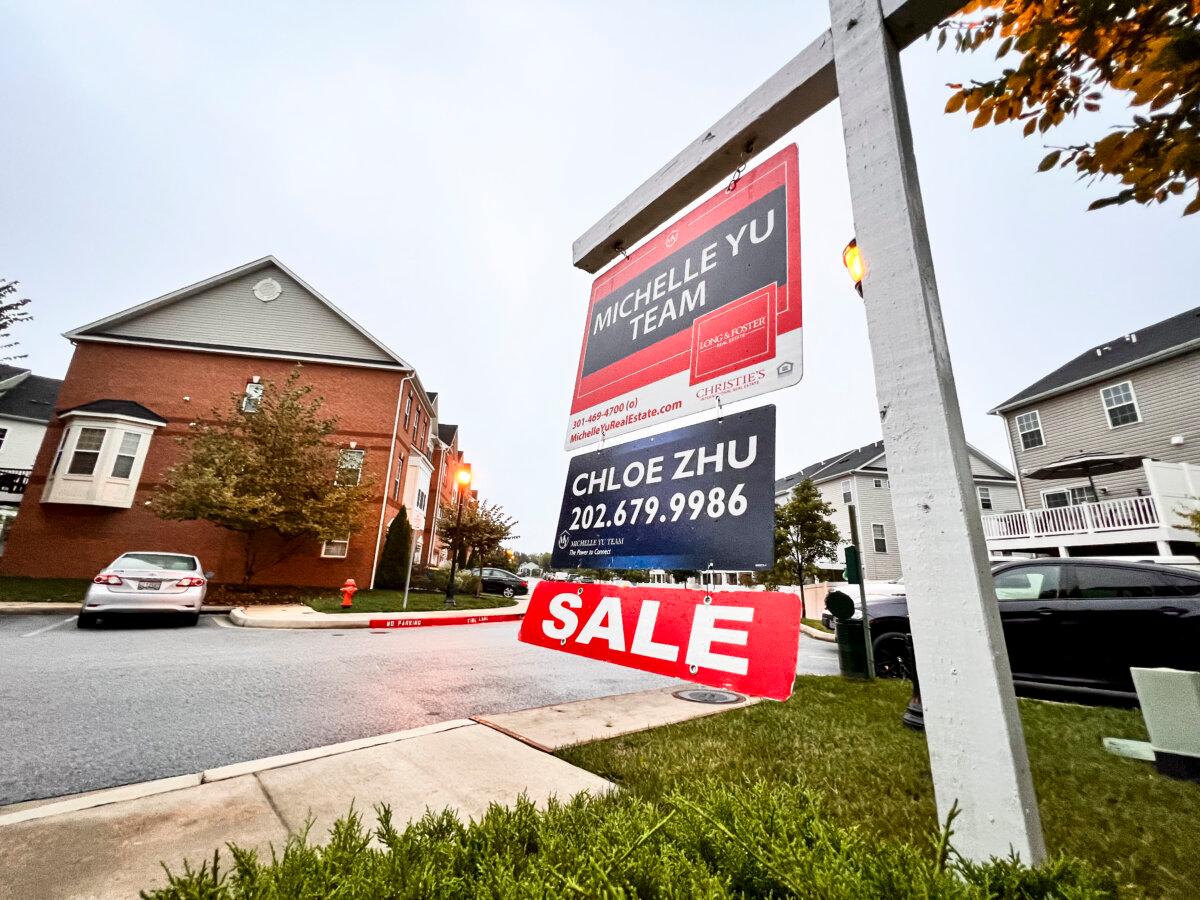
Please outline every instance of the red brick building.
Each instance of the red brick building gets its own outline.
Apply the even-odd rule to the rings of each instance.
[[[363,528],[345,540],[312,541],[255,577],[255,583],[335,586],[351,576],[362,586],[370,585],[385,529],[404,504],[418,533],[436,514],[436,500],[441,495],[435,403],[425,391],[415,370],[274,258],[267,257],[68,332],[76,348],[0,565],[3,575],[89,577],[124,551],[153,549],[195,553],[217,581],[240,581],[244,563],[244,537],[207,523],[159,520],[145,505],[181,451],[178,439],[240,396],[244,408],[252,408],[266,381],[282,381],[300,364],[302,383],[311,384],[339,425],[332,439],[341,450],[341,467],[358,468],[378,489],[362,514]]]

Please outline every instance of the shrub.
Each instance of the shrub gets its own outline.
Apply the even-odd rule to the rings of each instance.
[[[422,567],[419,569],[414,567],[410,588],[411,590],[438,593],[444,593],[449,581],[449,568]],[[479,577],[472,572],[459,570],[456,574],[455,580],[457,593],[474,594],[477,586],[480,582]]]
[[[385,542],[376,567],[375,588],[399,590],[403,589],[408,570],[409,557],[413,542],[413,534],[406,507],[402,506],[388,528]]]
[[[181,874],[167,872],[167,887],[142,895],[157,900],[203,897],[218,900],[347,897],[548,897],[567,896],[706,897],[757,896],[1012,898],[1112,896],[1117,892],[1111,879],[1077,860],[1057,859],[1033,870],[1009,859],[978,865],[957,863],[951,853],[880,841],[855,828],[836,827],[823,815],[814,796],[794,785],[710,780],[652,802],[627,794],[598,798],[578,797],[540,812],[525,799],[510,809],[494,805],[478,823],[462,824],[452,813],[428,814],[402,831],[395,828],[387,807],[378,807],[379,824],[373,835],[364,830],[361,817],[353,812],[335,825],[324,848],[312,845],[305,834],[291,837],[282,852],[262,861],[254,852],[231,847],[232,869],[224,871],[218,854],[198,869],[186,866]]]

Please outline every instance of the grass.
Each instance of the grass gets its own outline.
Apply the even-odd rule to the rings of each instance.
[[[793,699],[783,704],[767,702],[738,711],[561,751],[561,758],[620,783],[641,799],[658,803],[695,781],[715,777],[758,779],[813,792],[835,826],[855,826],[890,843],[928,846],[928,836],[937,826],[925,739],[898,722],[910,692],[908,683],[879,681],[870,684],[815,676],[799,677]],[[1109,870],[1136,895],[1191,898],[1200,879],[1200,855],[1196,851],[1196,836],[1200,834],[1200,785],[1159,776],[1150,764],[1116,757],[1105,752],[1100,741],[1105,736],[1147,739],[1139,711],[1021,700],[1020,705],[1048,848]]]
[[[322,612],[403,612],[403,591],[391,590],[360,590],[354,596],[352,609],[342,610],[340,595],[310,596],[301,601],[313,609]],[[456,608],[463,610],[473,610],[514,606],[517,601],[485,594],[479,598],[459,593],[455,597]],[[445,608],[445,596],[440,593],[410,591],[407,610],[419,612],[441,610]]]
[[[814,629],[825,633],[832,634],[835,632],[828,628],[818,619],[813,619],[805,618],[801,621],[806,625]]]
[[[87,588],[91,579],[42,578],[33,578],[13,576],[0,576],[0,602],[64,602],[81,603]]]

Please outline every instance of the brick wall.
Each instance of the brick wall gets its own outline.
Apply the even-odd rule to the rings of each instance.
[[[281,383],[296,365],[287,361],[168,349],[80,342],[76,349],[57,402],[59,411],[103,398],[137,401],[168,420],[168,424],[154,432],[132,509],[40,503],[47,474],[63,428],[57,419],[49,427],[0,563],[1,574],[46,577],[90,577],[124,551],[159,550],[195,553],[220,582],[240,582],[244,564],[244,537],[205,523],[161,521],[144,505],[181,451],[176,439],[189,433],[189,423],[211,421],[214,409],[229,410],[252,376]],[[370,583],[396,409],[401,372],[326,364],[304,363],[301,380],[325,399],[325,410],[340,423],[334,440],[344,448],[352,441],[366,451],[363,476],[375,482],[375,495],[363,510],[363,527],[351,540],[347,558],[321,558],[319,541],[304,541],[291,556],[256,575],[255,583],[337,587],[349,576],[364,587]],[[399,436],[406,456],[410,437]],[[387,520],[395,513],[396,505],[388,503]]]

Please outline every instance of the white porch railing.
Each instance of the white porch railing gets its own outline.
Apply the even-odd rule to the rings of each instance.
[[[983,516],[984,536],[989,539],[1039,537],[1157,527],[1160,523],[1159,513],[1154,498],[1150,496],[1138,496],[1050,509],[1035,509]]]

